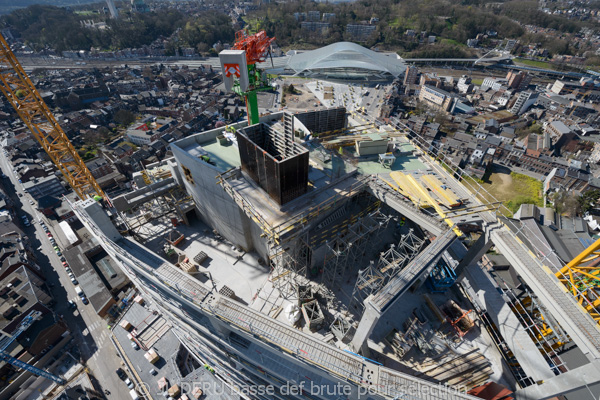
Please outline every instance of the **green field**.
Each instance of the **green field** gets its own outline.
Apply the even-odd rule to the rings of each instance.
[[[471,81],[473,85],[479,86],[483,83],[483,79],[472,79]]]
[[[510,174],[502,172],[494,171],[490,176],[481,186],[493,197],[504,204],[511,212],[503,211],[503,214],[509,216],[518,210],[521,204],[532,203],[543,207],[542,186],[542,182],[536,179],[525,175],[512,172]],[[483,201],[490,202],[494,201],[490,196],[484,193],[480,193],[479,196]]]
[[[543,61],[532,60],[520,58],[517,58],[513,60],[516,64],[522,64],[538,68],[549,69],[554,70],[556,69],[553,64]]]

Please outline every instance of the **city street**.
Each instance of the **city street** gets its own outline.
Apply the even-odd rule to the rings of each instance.
[[[29,204],[30,196],[24,193],[21,185],[13,173],[11,165],[2,151],[0,155],[0,165],[4,173],[9,178],[2,178],[0,183],[15,205],[17,215],[14,222],[23,230],[28,239],[29,245],[34,251],[38,264],[55,301],[54,311],[57,317],[62,316],[70,330],[74,338],[79,351],[80,361],[90,369],[92,373],[100,383],[102,390],[108,389],[111,393],[107,398],[112,399],[125,400],[129,398],[127,386],[118,378],[115,371],[122,364],[109,337],[110,332],[106,326],[106,322],[96,314],[90,304],[85,305],[80,301],[68,276],[39,222],[40,217],[46,223],[61,249],[66,241],[56,222],[47,220]],[[28,227],[24,226],[20,216],[25,214],[32,224]],[[67,299],[74,301],[77,306],[76,310],[70,309]],[[77,349],[67,348],[73,355],[77,356]]]

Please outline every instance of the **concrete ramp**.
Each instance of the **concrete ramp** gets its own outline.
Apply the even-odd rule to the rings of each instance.
[[[428,273],[442,254],[453,242],[457,238],[452,230],[447,230],[444,234],[438,237],[426,248],[421,250],[420,254],[416,257],[385,286],[381,291],[374,295],[370,301],[374,308],[383,313],[414,284],[422,277]]]
[[[466,282],[463,277],[463,285],[469,293],[471,298],[478,303],[481,309],[485,310],[498,328],[504,339],[518,360],[520,365],[527,376],[531,377],[535,382],[552,378],[555,376],[548,364],[527,332],[501,295],[498,289],[486,274],[475,264],[465,270]]]
[[[373,180],[369,182],[369,192],[375,197],[385,203],[399,213],[434,235],[440,235],[444,232],[445,228],[438,219],[425,214],[413,205],[410,201],[406,200],[400,193],[396,192],[387,184],[379,180]]]

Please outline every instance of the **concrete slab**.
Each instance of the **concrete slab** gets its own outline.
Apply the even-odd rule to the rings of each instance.
[[[186,237],[175,249],[177,253],[184,254],[191,260],[202,251],[208,255],[208,259],[201,264],[200,274],[196,274],[195,278],[211,287],[213,281],[219,291],[224,286],[228,286],[241,299],[248,304],[255,295],[258,289],[263,286],[268,277],[270,270],[266,267],[258,264],[258,255],[254,253],[245,253],[232,249],[232,245],[225,241],[216,239],[209,227],[200,221],[194,219],[191,226],[180,225],[175,228]],[[147,228],[153,231],[152,239],[144,244],[146,248],[153,249],[157,252],[162,249],[163,235],[170,231],[173,227],[168,217],[156,220]],[[172,258],[168,261],[175,263],[176,259]],[[164,253],[158,255],[165,257]]]
[[[218,168],[224,171],[241,165],[238,147],[234,144],[222,145],[215,140],[200,144],[201,147],[210,154],[210,160],[215,163]]]

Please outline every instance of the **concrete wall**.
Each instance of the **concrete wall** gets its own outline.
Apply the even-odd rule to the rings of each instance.
[[[216,176],[221,172],[215,167],[195,157],[191,157],[188,153],[176,146],[171,147],[180,169],[183,165],[190,170],[194,183],[184,179],[186,190],[193,198],[203,221],[233,243],[240,246],[246,250],[252,250],[253,246],[250,231],[251,222],[234,201],[217,182]]]
[[[388,139],[384,140],[380,140],[358,141],[356,143],[356,150],[359,156],[373,155],[382,154],[387,152],[388,144]]]
[[[213,140],[225,131],[224,127],[192,135],[170,145],[177,163],[176,174],[183,183],[187,191],[193,198],[200,217],[206,224],[220,233],[223,237],[247,251],[256,250],[264,259],[267,255],[266,239],[259,237],[263,233],[258,226],[244,214],[235,201],[217,183],[216,176],[223,172],[216,167],[190,155],[185,149],[194,144],[200,144]],[[277,113],[261,118],[261,122],[267,122],[281,119],[284,113]],[[182,166],[184,166],[190,170],[194,183],[189,182],[186,178]],[[238,129],[247,126],[247,121],[231,125]]]

